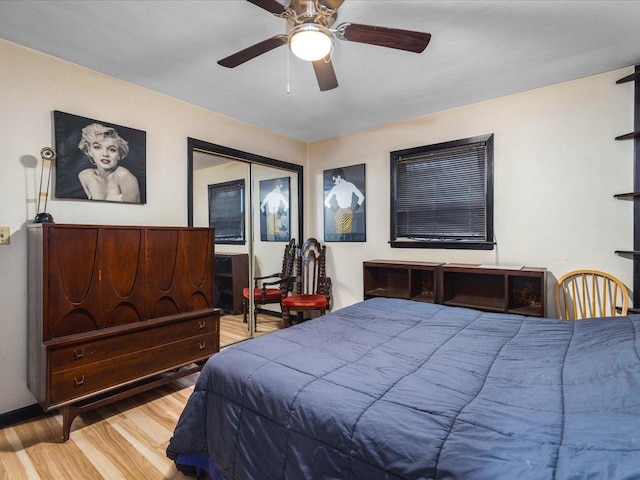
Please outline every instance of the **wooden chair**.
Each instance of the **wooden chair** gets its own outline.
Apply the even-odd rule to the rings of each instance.
[[[296,256],[296,274],[290,280],[294,286],[292,294],[282,299],[281,303],[283,315],[284,326],[288,327],[290,323],[290,311],[302,312],[309,311],[319,311],[322,316],[331,308],[331,279],[326,276],[326,246],[321,244],[314,238],[308,238],[300,248]]]
[[[290,279],[293,274],[296,248],[295,239],[292,238],[289,243],[285,246],[282,265],[282,271],[274,274],[258,277],[254,277],[254,322],[257,330],[257,313],[258,305],[281,303],[281,300],[286,297],[291,290],[292,286]],[[249,308],[249,301],[250,289],[247,287],[243,289],[243,321],[247,323],[247,316]]]
[[[555,302],[557,315],[559,319],[575,320],[598,317],[610,317],[627,314],[629,302],[629,294],[623,283],[617,277],[601,271],[584,269],[569,272],[558,279],[554,289]]]

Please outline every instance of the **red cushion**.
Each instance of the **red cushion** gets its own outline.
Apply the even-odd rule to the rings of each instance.
[[[266,289],[266,295],[263,299],[263,288],[254,288],[254,301],[258,302],[267,300],[268,301],[279,301],[281,297],[282,293],[281,289],[269,288]],[[243,294],[244,298],[248,299],[250,291],[249,288],[243,288]]]
[[[326,295],[296,294],[295,294],[287,297],[283,299],[282,304],[291,308],[297,307],[316,308],[326,307]]]

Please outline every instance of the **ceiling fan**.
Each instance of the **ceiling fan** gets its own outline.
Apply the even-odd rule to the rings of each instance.
[[[342,22],[336,29],[331,28],[336,21],[339,8],[345,0],[287,0],[284,5],[276,0],[246,0],[276,16],[287,19],[287,33],[274,36],[235,53],[217,62],[221,66],[233,68],[287,43],[293,54],[312,63],[321,92],[338,87],[338,83],[331,60],[333,45],[333,37],[346,41],[356,42],[420,53],[425,49],[432,37],[429,33]]]

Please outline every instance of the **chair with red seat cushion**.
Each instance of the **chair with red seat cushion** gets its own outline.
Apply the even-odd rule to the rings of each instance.
[[[291,239],[285,248],[283,258],[282,271],[271,275],[254,277],[254,321],[257,329],[257,306],[260,305],[280,303],[282,299],[288,295],[293,285],[289,282],[285,282],[293,273],[295,254],[295,239]],[[249,308],[249,300],[250,290],[248,287],[243,289],[243,321],[247,323],[247,316]]]
[[[300,248],[296,255],[296,275],[290,278],[290,282],[294,285],[292,294],[283,298],[281,304],[283,316],[284,326],[288,327],[290,323],[290,312],[319,311],[322,316],[331,308],[331,279],[326,276],[326,246],[321,244],[314,238],[309,238]]]

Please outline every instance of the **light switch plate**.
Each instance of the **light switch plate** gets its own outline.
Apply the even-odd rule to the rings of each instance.
[[[0,226],[0,245],[9,245],[10,243],[10,227],[6,226]]]

